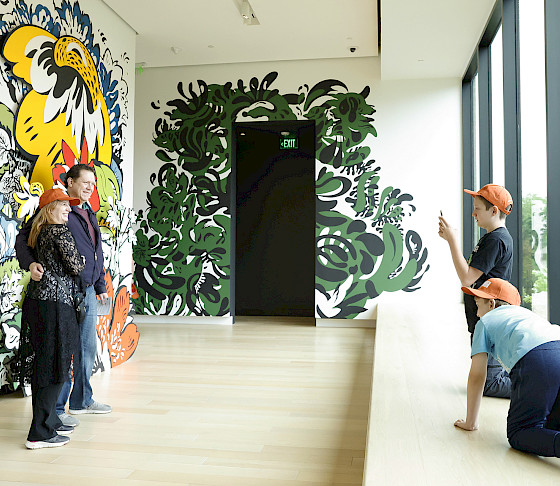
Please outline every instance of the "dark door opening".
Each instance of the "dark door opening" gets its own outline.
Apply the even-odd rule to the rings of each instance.
[[[315,251],[315,128],[313,122],[295,121],[255,122],[234,124],[236,143],[234,167],[232,177],[236,185],[235,215],[232,219],[235,223],[235,261],[233,275],[234,314],[240,316],[283,316],[314,317]]]

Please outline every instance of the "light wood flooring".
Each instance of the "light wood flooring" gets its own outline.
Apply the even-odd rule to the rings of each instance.
[[[233,326],[162,324],[140,324],[140,343],[134,356],[127,363],[92,378],[95,399],[113,405],[114,412],[107,415],[83,415],[68,445],[60,448],[27,451],[24,444],[31,417],[31,398],[22,398],[20,392],[0,397],[0,484],[117,485],[318,486],[362,484],[372,369],[374,329],[317,328],[304,320],[251,318],[240,320]]]

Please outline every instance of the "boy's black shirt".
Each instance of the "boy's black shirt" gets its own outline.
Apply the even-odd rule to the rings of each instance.
[[[500,278],[509,281],[512,273],[513,257],[513,240],[507,228],[503,227],[499,227],[493,231],[482,236],[467,261],[468,265],[483,272],[481,276],[477,279],[471,287],[477,288],[490,278]],[[465,311],[469,333],[473,334],[477,320],[477,307],[472,296],[464,294]]]
[[[481,276],[476,280],[472,287],[477,288],[483,283],[490,278],[500,278],[508,281],[511,279],[513,260],[513,241],[508,229],[504,227],[500,227],[482,236],[469,257],[468,264],[472,267],[483,272]]]

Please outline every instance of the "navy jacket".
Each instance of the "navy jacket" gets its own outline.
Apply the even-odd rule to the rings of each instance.
[[[86,265],[80,276],[85,287],[93,285],[97,295],[106,293],[105,274],[103,267],[104,262],[102,250],[100,229],[95,215],[88,205],[87,213],[96,235],[97,245],[95,248],[89,232],[86,220],[72,207],[68,219],[68,226],[76,242],[77,248],[81,255],[85,257]],[[17,257],[21,268],[28,271],[31,263],[36,262],[36,257],[33,249],[28,246],[27,243],[32,224],[33,218],[31,218],[22,228],[19,232],[16,238],[15,248]]]

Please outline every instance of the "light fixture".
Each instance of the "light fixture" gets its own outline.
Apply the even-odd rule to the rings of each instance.
[[[248,1],[244,0],[241,5],[241,13],[242,17],[246,20],[249,20],[252,14],[252,9]]]
[[[241,0],[241,3],[239,9],[245,25],[261,25],[257,18],[253,10],[253,9],[248,0]]]

